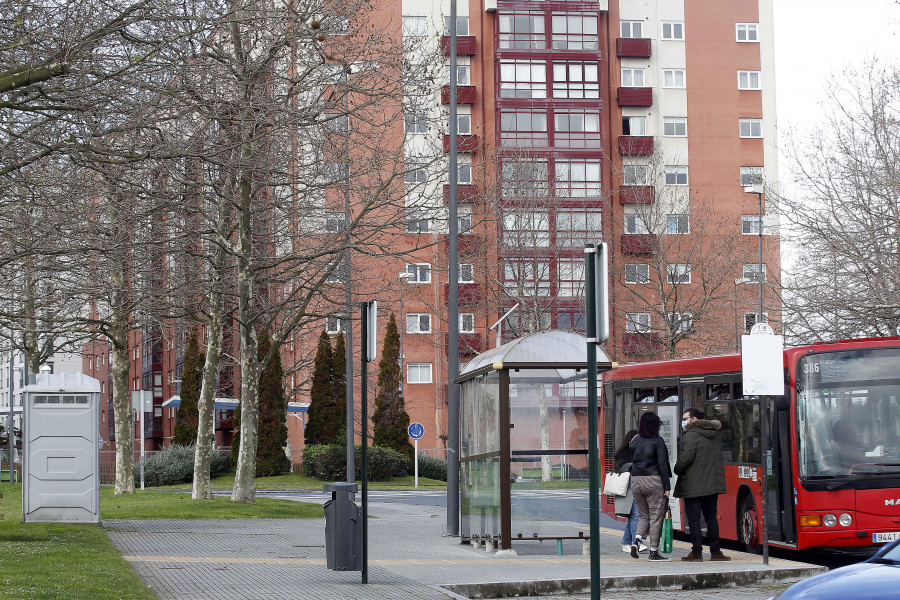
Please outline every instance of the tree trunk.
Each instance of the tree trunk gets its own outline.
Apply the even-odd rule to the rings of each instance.
[[[208,329],[208,339],[198,411],[198,429],[195,453],[192,499],[212,499],[210,465],[214,442],[214,406],[223,334],[221,298],[221,293],[215,292],[212,301],[213,307]]]
[[[40,344],[37,333],[36,282],[32,260],[26,260],[27,271],[24,277],[24,283],[23,296],[25,329],[23,343],[25,360],[28,366],[29,373],[34,374],[38,373],[42,362],[41,357]],[[27,380],[24,385],[28,385]]]
[[[549,414],[546,389],[546,385],[540,384],[538,389],[539,391],[539,416],[541,432],[541,446],[542,450],[546,451],[550,449]],[[542,481],[550,481],[553,479],[552,470],[551,456],[546,454],[541,457]]]
[[[124,304],[124,292],[125,278],[123,265],[119,263],[113,277],[114,286],[112,299],[113,316],[110,326],[110,334],[113,347],[112,366],[113,401],[115,422],[116,448],[115,494],[133,494],[135,490],[133,473],[134,463],[134,453],[132,411],[129,384],[129,362],[126,318],[115,310]],[[139,439],[143,443],[143,431]]]

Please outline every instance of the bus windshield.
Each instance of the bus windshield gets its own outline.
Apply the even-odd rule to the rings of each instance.
[[[900,478],[900,349],[882,348],[810,354],[799,359],[796,379],[799,459],[798,466],[801,479],[854,481],[864,478],[871,482],[883,474],[887,478]]]

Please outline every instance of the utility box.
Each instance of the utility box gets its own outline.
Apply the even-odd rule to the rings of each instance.
[[[325,483],[323,487],[323,491],[332,493],[332,499],[324,503],[325,527],[326,565],[328,569],[343,571],[362,571],[362,526],[360,510],[352,499],[357,490],[357,483]]]
[[[34,383],[23,388],[24,425],[23,514],[25,523],[63,522],[70,523],[99,523],[99,381],[79,373],[38,374]]]

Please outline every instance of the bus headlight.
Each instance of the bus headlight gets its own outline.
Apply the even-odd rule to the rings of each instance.
[[[823,524],[827,527],[834,527],[837,522],[837,518],[832,514],[826,514],[823,519]]]
[[[841,526],[848,527],[852,524],[852,516],[848,513],[842,513],[839,518],[839,522]]]

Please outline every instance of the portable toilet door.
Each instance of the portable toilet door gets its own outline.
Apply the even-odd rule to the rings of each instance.
[[[36,381],[23,389],[24,423],[24,439],[23,516],[26,523],[48,522],[99,523],[99,396],[100,386],[97,380],[79,373],[71,374],[37,374]]]

